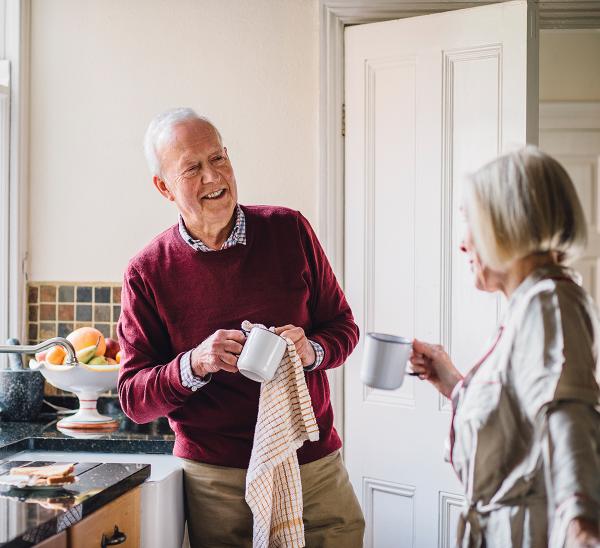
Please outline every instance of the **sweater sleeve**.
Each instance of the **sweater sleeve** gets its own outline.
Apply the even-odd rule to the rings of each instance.
[[[308,338],[322,346],[324,351],[324,358],[320,365],[313,370],[331,369],[342,365],[354,349],[359,340],[359,329],[354,320],[352,312],[322,247],[317,237],[309,223],[302,215],[298,214],[299,227],[306,257],[311,271],[310,307],[311,311],[312,329],[307,334]]]
[[[172,350],[167,331],[158,314],[151,294],[139,273],[134,267],[130,266],[125,274],[122,292],[122,308],[118,326],[118,334],[122,355],[118,386],[120,403],[125,414],[137,423],[145,423],[166,415],[182,406],[193,391],[183,386],[180,374],[180,361],[182,354],[174,356]]]

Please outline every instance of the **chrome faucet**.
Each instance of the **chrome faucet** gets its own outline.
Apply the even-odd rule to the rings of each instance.
[[[35,354],[53,346],[58,345],[62,346],[67,351],[67,360],[64,365],[78,365],[78,361],[76,356],[76,352],[72,344],[66,338],[60,337],[55,337],[42,342],[37,345],[0,345],[0,353],[29,354]]]

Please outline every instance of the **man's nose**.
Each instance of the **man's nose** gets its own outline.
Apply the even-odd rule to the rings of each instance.
[[[201,174],[201,182],[204,184],[210,184],[216,182],[218,179],[218,173],[211,165],[207,165],[202,168]]]

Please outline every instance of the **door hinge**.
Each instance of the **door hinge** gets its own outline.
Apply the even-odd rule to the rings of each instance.
[[[342,137],[345,137],[346,131],[346,109],[345,104],[342,104],[341,115],[341,133]]]

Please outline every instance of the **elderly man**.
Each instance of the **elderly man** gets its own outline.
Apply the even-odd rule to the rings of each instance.
[[[174,202],[179,212],[179,222],[155,238],[130,261],[124,277],[121,315],[118,329],[123,358],[118,390],[124,412],[136,422],[147,422],[166,415],[176,435],[174,454],[183,458],[188,524],[192,547],[251,546],[253,519],[245,500],[245,473],[249,463],[258,411],[260,385],[237,372],[236,361],[246,339],[240,328],[243,319],[276,327],[276,333],[292,338],[302,362],[321,437],[318,442],[306,442],[298,451],[303,491],[306,546],[323,547],[361,547],[365,522],[339,453],[341,442],[334,427],[326,370],[342,365],[358,341],[358,331],[350,309],[313,230],[301,213],[281,207],[239,206],[234,171],[217,128],[190,109],[174,109],[154,118],[146,132],[145,151],[156,188],[164,198]]]

